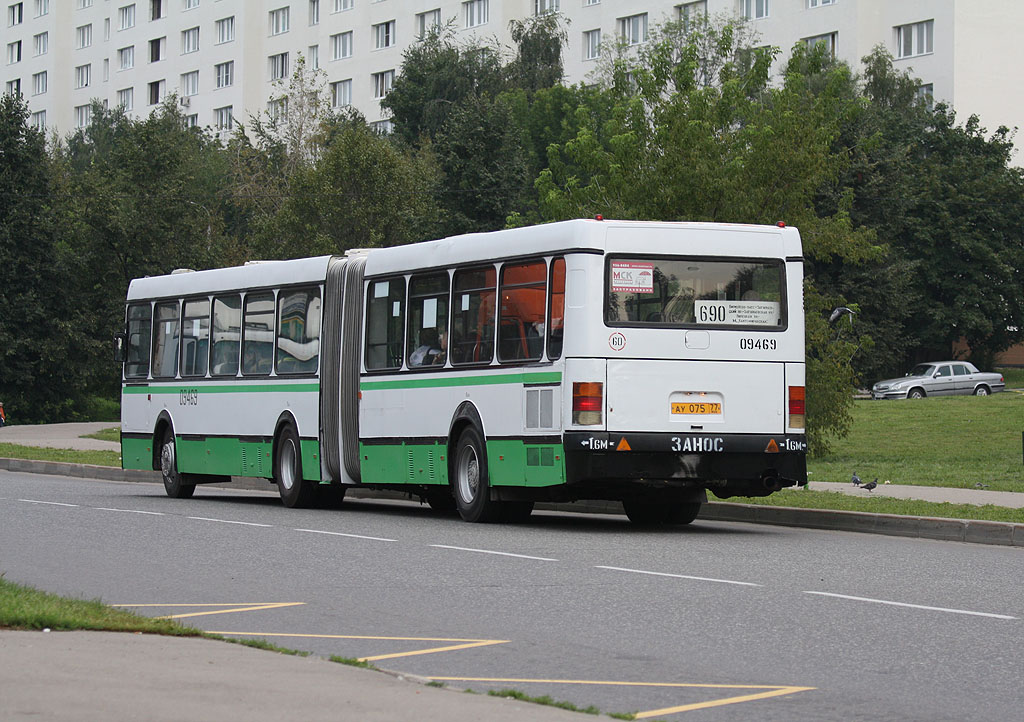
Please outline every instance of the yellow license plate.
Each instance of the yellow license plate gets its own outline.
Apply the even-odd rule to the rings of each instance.
[[[704,414],[722,414],[722,404],[709,402],[673,402],[671,405],[671,414],[678,414],[697,415]]]

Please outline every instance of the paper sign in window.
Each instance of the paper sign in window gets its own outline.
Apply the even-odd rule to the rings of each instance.
[[[652,293],[654,289],[654,263],[615,261],[611,263],[611,292],[648,293]]]
[[[428,298],[423,300],[423,328],[437,328],[437,299],[433,298]]]

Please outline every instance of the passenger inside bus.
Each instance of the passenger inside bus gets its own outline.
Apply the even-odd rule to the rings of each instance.
[[[440,335],[437,328],[425,328],[420,331],[419,337],[420,345],[414,350],[410,356],[409,363],[410,367],[420,367],[434,364],[436,358],[442,354]]]

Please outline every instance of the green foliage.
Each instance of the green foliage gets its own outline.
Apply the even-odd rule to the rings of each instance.
[[[535,91],[554,86],[562,81],[564,73],[563,66],[562,50],[567,41],[567,32],[562,23],[563,17],[556,12],[550,12],[521,20],[512,20],[509,25],[511,37],[516,46],[516,56],[507,66],[506,71],[509,87]]]

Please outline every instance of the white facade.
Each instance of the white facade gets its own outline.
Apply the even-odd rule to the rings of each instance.
[[[568,20],[569,42],[565,52],[566,83],[584,82],[596,67],[602,44],[621,36],[640,43],[657,23],[699,13],[748,15],[761,44],[778,45],[783,51],[778,67],[794,43],[819,38],[854,66],[879,43],[895,56],[897,69],[909,69],[936,100],[950,101],[962,119],[975,112],[990,131],[1001,125],[1024,126],[1024,99],[1013,92],[1016,70],[1024,65],[1024,46],[1016,37],[1024,22],[1024,3],[1014,0],[898,0],[497,0],[17,0],[2,0],[3,90],[25,94],[35,122],[65,133],[87,121],[87,105],[94,97],[142,117],[168,94],[176,92],[191,123],[229,130],[232,120],[266,111],[274,74],[290,75],[299,54],[326,73],[329,90],[337,105],[353,104],[372,122],[387,121],[378,103],[401,68],[402,53],[431,23],[451,21],[461,38],[495,39],[510,46],[509,21],[556,9]]]

